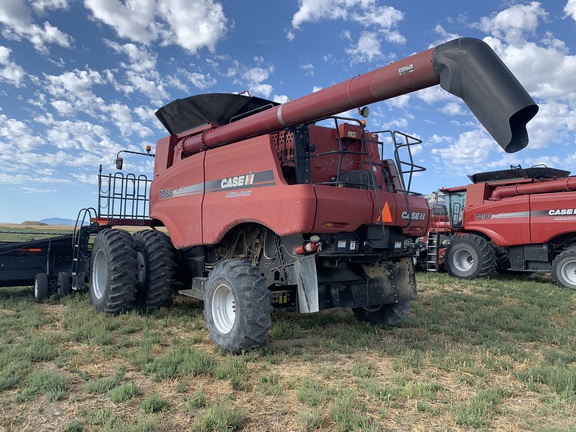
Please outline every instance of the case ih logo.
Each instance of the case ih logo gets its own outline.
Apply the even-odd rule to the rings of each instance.
[[[553,209],[548,211],[548,214],[552,216],[569,215],[576,215],[576,209],[570,208],[568,209]]]
[[[220,185],[222,189],[252,185],[254,182],[254,174],[248,174],[246,175],[236,176],[222,179]]]
[[[410,213],[406,211],[405,211],[401,213],[401,218],[404,220],[422,221],[426,220],[426,213],[420,212],[412,212]]]

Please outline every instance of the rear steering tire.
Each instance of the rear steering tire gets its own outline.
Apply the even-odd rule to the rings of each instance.
[[[206,324],[212,339],[218,347],[223,348],[234,354],[262,347],[267,343],[269,330],[272,326],[271,313],[273,309],[271,302],[271,294],[257,268],[252,266],[248,261],[235,259],[218,263],[210,273],[205,285],[205,297],[204,312],[206,320]]]
[[[116,314],[130,310],[135,304],[137,289],[136,249],[131,235],[125,231],[114,229],[107,229],[102,231],[97,235],[93,245],[89,289],[91,301],[95,308],[100,311]]]
[[[138,279],[137,291],[137,302],[145,311],[150,312],[165,306],[170,302],[173,291],[174,276],[174,254],[171,242],[165,234],[155,230],[145,230],[137,232],[134,236],[134,242],[137,253]]]
[[[396,327],[405,319],[411,307],[412,302],[409,301],[391,304],[387,304],[371,307],[361,307],[352,309],[354,314],[359,321],[366,322],[377,326],[390,327]]]
[[[576,249],[567,249],[559,254],[553,261],[552,266],[552,276],[554,280],[559,286],[576,290]]]
[[[491,275],[494,271],[496,266],[496,254],[494,248],[483,238],[476,235],[463,235],[452,238],[447,248],[444,260],[445,267],[450,276],[465,279],[471,279],[483,277]]]

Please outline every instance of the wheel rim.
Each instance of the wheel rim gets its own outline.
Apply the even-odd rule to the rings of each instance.
[[[474,257],[469,251],[464,249],[460,249],[454,253],[453,258],[453,263],[457,270],[465,272],[471,269],[474,264]]]
[[[92,290],[96,298],[100,299],[104,294],[107,282],[108,266],[107,259],[105,254],[102,250],[98,250],[95,257],[93,261],[92,278],[92,285],[91,283]]]
[[[38,280],[35,280],[34,287],[34,294],[35,298],[38,298],[39,294],[39,287]]]
[[[576,285],[576,260],[572,260],[567,262],[562,266],[561,271],[562,276],[564,280],[573,285]]]
[[[225,334],[229,333],[234,325],[236,318],[236,302],[233,294],[228,285],[221,283],[223,284],[218,285],[214,292],[212,299],[212,314],[215,327],[220,333]]]

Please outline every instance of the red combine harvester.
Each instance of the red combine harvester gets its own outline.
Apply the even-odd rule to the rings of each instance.
[[[436,251],[440,252],[440,262],[451,276],[468,279],[487,276],[495,270],[502,272],[549,272],[559,286],[576,289],[576,178],[567,171],[540,166],[524,169],[518,167],[507,170],[480,173],[469,176],[473,183],[466,186],[444,189],[448,221],[445,226],[431,226],[430,237],[428,247],[431,251],[428,261],[433,261]],[[440,246],[437,250],[433,247],[435,243]]]
[[[273,307],[296,306],[300,313],[311,313],[330,308],[351,308],[358,319],[378,325],[396,326],[404,319],[417,294],[412,257],[411,241],[427,233],[430,211],[425,198],[410,191],[412,173],[424,169],[413,163],[409,147],[421,141],[396,131],[367,131],[364,121],[334,117],[339,113],[369,104],[439,84],[462,99],[506,152],[519,151],[529,143],[525,125],[539,111],[536,104],[492,50],[480,40],[464,38],[449,42],[347,81],[281,105],[267,100],[235,94],[208,94],[179,99],[159,109],[156,115],[170,134],[156,142],[154,176],[150,186],[149,215],[141,219],[126,209],[146,200],[140,189],[140,179],[126,179],[120,175],[101,177],[121,185],[103,187],[97,217],[92,217],[92,234],[96,234],[88,266],[83,239],[73,273],[74,290],[83,287],[84,275],[88,275],[91,300],[98,310],[117,313],[139,306],[149,310],[164,305],[172,294],[176,268],[186,268],[188,286],[178,292],[203,300],[207,327],[215,344],[234,353],[266,345]],[[136,225],[165,228],[169,236],[156,229],[141,230],[133,236],[111,226]],[[394,143],[394,158],[384,158],[384,141]]]

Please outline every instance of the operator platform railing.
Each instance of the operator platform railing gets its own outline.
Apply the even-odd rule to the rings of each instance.
[[[108,174],[102,174],[102,167],[100,166],[99,178],[98,207],[98,217],[116,219],[145,220],[149,220],[149,188],[152,181],[148,179],[145,175],[137,175],[130,173],[125,174],[120,172]]]

